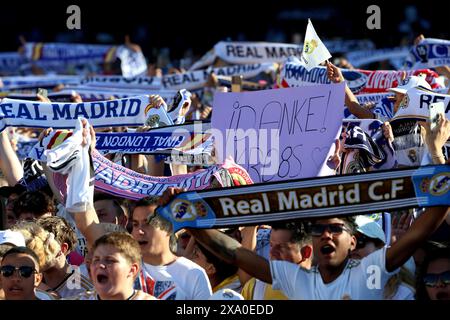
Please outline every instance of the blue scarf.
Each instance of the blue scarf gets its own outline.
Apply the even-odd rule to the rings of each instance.
[[[157,213],[172,223],[175,232],[183,228],[221,228],[233,226],[268,224],[271,222],[304,218],[314,218],[328,216],[343,216],[373,212],[374,207],[381,211],[403,208],[450,205],[450,165],[441,165],[399,170],[380,171],[366,173],[287,181],[229,188],[181,193],[174,197],[170,203],[157,209]]]

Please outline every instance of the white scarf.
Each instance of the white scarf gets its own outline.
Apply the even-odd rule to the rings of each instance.
[[[375,62],[391,59],[404,59],[408,56],[409,50],[407,47],[397,47],[393,48],[386,48],[373,50],[369,50],[351,51],[346,54],[347,58],[351,64],[355,67],[359,67]]]
[[[101,101],[109,100],[113,96],[118,99],[121,99],[135,96],[152,95],[160,95],[168,104],[172,104],[173,99],[177,92],[174,90],[157,90],[135,89],[122,88],[100,87],[88,86],[82,85],[77,86],[69,86],[58,92],[64,94],[68,94],[74,92],[78,93],[81,97],[84,102]],[[52,93],[48,95],[51,97]]]
[[[61,143],[53,148],[43,151],[46,158],[49,169],[55,172],[68,175],[67,180],[67,195],[65,205],[68,211],[77,212],[86,211],[89,207],[93,206],[94,182],[94,177],[91,164],[89,152],[90,136],[87,134],[87,144],[82,146],[83,139],[81,118],[77,119],[75,128],[72,135]],[[52,135],[43,140],[43,144],[48,145],[50,139],[55,139]],[[89,129],[89,124],[86,128]]]
[[[275,65],[272,63],[254,63],[250,64],[226,66],[226,67],[213,68],[206,70],[190,71],[182,73],[172,74],[161,77],[137,77],[127,78],[119,76],[96,76],[88,77],[81,82],[85,87],[107,87],[112,88],[150,90],[179,90],[184,89],[189,90],[201,88],[206,85],[210,72],[213,72],[217,75],[230,77],[236,75],[242,75],[244,79],[248,79],[254,77],[263,72],[275,72]]]
[[[426,38],[417,45],[412,47],[408,56],[405,63],[405,67],[408,69],[429,68],[434,68],[440,66],[450,65],[450,40],[437,39],[431,38]]]
[[[390,88],[396,87],[406,77],[414,75],[425,74],[427,82],[435,89],[441,86],[437,82],[438,74],[431,70],[427,69],[404,71],[377,70],[377,71],[355,69],[355,70],[342,69],[342,73],[348,86],[354,94],[385,93]],[[315,84],[327,84],[331,83],[327,76],[326,67],[314,67],[311,71],[307,71],[301,63],[296,57],[290,57],[284,64],[281,70],[278,83],[280,87],[288,87],[305,86]]]
[[[446,114],[446,118],[450,120],[450,95],[442,94],[438,94],[432,91],[420,87],[416,87],[408,90],[404,99],[401,103],[399,108],[395,114],[392,120],[410,118],[420,120],[429,120],[429,104],[436,102],[443,102],[445,106]]]
[[[82,117],[89,119],[90,123],[95,127],[128,126],[140,126],[146,121],[146,117],[154,113],[160,113],[159,109],[150,108],[148,96],[140,96],[131,98],[107,101],[80,103],[48,103],[34,102],[22,100],[3,99],[0,105],[0,132],[7,126],[21,127],[60,128],[74,128],[76,124],[76,119]]]
[[[304,46],[293,44],[262,42],[219,42],[214,47],[216,56],[229,63],[236,64],[272,62],[282,62],[290,56],[295,55],[293,56],[301,57]]]

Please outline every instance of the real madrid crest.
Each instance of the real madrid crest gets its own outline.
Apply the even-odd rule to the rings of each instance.
[[[405,94],[405,95],[401,102],[400,101],[400,106],[398,107],[403,108],[407,108],[409,104],[409,98],[407,94]]]
[[[152,115],[149,117],[148,118],[145,123],[146,126],[154,127],[159,123],[159,119],[160,119],[159,115]]]
[[[178,200],[174,200],[171,204],[170,207],[173,217],[175,221],[180,222],[192,220],[194,220],[197,216],[195,207],[194,206],[190,201],[182,199],[176,199]]]
[[[311,54],[318,45],[317,41],[313,39],[310,41],[306,41],[304,47],[304,53],[307,54]]]
[[[446,194],[450,189],[450,173],[446,172],[444,172],[436,175],[432,177],[429,186],[429,190],[430,194],[436,196],[440,196]]]

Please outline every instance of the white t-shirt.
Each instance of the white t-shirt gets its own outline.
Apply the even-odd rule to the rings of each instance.
[[[82,269],[76,266],[71,266],[71,271],[61,284],[60,283],[57,287],[52,290],[56,291],[59,294],[61,298],[71,297],[86,291],[91,291],[95,289],[88,275],[83,274]]]
[[[152,295],[161,300],[207,300],[212,294],[211,285],[204,269],[195,263],[183,257],[178,257],[174,262],[169,265],[163,266],[155,266],[142,262],[142,268],[139,276],[135,282],[135,289],[139,289]]]
[[[388,273],[385,268],[385,263],[386,247],[374,252],[361,260],[357,260],[349,259],[341,275],[331,283],[325,284],[322,279],[317,266],[314,266],[309,270],[304,269],[295,264],[284,261],[271,261],[270,263],[273,282],[273,289],[282,291],[289,299],[310,300],[337,300],[342,299],[365,300],[383,300],[384,287],[388,279],[400,269]]]

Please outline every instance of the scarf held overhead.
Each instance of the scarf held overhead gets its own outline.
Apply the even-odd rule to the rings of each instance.
[[[424,39],[417,45],[412,47],[408,56],[405,63],[405,67],[408,69],[429,68],[434,68],[440,66],[450,65],[450,41],[447,40],[428,38],[429,39]]]
[[[231,159],[226,159],[222,165],[216,165],[192,173],[166,177],[158,177],[141,174],[112,162],[101,155],[97,150],[92,150],[91,156],[95,178],[95,189],[114,195],[129,199],[137,200],[146,196],[161,196],[164,191],[170,187],[174,187],[185,188],[189,190],[199,190],[207,188],[211,185],[214,176],[220,185],[223,186],[223,182],[221,172],[225,170],[233,175],[235,179],[246,182],[248,184],[253,182],[246,171]],[[64,195],[66,187],[62,170],[70,167],[70,163],[75,161],[79,157],[79,153],[71,153],[63,158],[59,157],[59,150],[65,150],[78,147],[70,143],[72,132],[64,130],[65,131],[54,131],[42,140],[42,142],[35,145],[29,156],[34,159],[54,163],[53,171],[58,171],[59,173],[54,174],[55,183]],[[60,146],[64,143],[64,149]],[[49,160],[48,155],[53,157]]]
[[[50,103],[32,102],[23,100],[3,99],[0,105],[0,131],[9,126],[17,127],[60,128],[74,128],[76,121],[79,117],[85,117],[95,127],[128,126],[140,126],[146,121],[147,115],[152,114],[157,109],[152,107],[149,102],[149,96],[139,96],[135,97],[116,100],[82,103]]]
[[[427,69],[404,71],[390,71],[380,70],[376,71],[364,70],[353,70],[341,69],[348,86],[354,94],[358,94],[381,93],[385,92],[390,88],[396,87],[405,77],[414,75],[425,74],[427,82],[430,83],[433,89],[441,87],[436,81],[439,75],[435,72]],[[311,71],[307,71],[301,64],[299,60],[292,56],[284,65],[281,70],[279,82],[279,86],[284,88],[289,87],[302,86],[314,84],[327,84],[331,83],[327,76],[326,67],[314,67]]]
[[[152,129],[146,132],[110,133],[96,133],[96,149],[103,153],[114,153],[118,152],[131,154],[142,153],[165,153],[162,151],[170,151],[174,150],[183,152],[196,150],[196,154],[202,153],[197,149],[209,139],[211,135],[204,132],[211,127],[209,122],[205,123],[201,123],[169,126],[161,128]]]
[[[146,196],[160,196],[167,188],[172,187],[185,188],[189,190],[200,190],[208,188],[212,182],[212,178],[222,169],[230,170],[230,168],[238,168],[242,174],[247,180],[251,181],[247,173],[239,166],[229,159],[226,160],[223,165],[217,165],[192,173],[166,177],[147,176],[136,172],[114,163],[102,156],[97,152],[91,152],[95,173],[95,188],[104,192],[119,196],[125,198],[137,200]]]
[[[402,208],[450,205],[450,166],[441,165],[401,170],[380,171],[360,174],[337,176],[281,182],[194,192],[187,192],[179,194],[166,206],[157,209],[157,213],[173,223],[174,232],[183,228],[219,228],[252,224],[267,224],[274,221],[289,220],[301,218],[314,218],[326,216],[341,216],[359,214],[374,211],[374,206],[380,211]]]
[[[393,118],[393,120],[402,119],[406,119],[429,120],[429,110],[430,104],[438,102],[443,102],[445,107],[445,114],[447,119],[450,119],[450,95],[442,94],[438,94],[432,91],[422,88],[417,87],[408,90],[398,109]]]
[[[201,88],[205,86],[211,72],[219,76],[225,76],[230,77],[236,75],[242,75],[243,79],[252,78],[263,72],[275,72],[276,66],[272,63],[253,63],[255,64],[235,65],[215,68],[211,68],[207,70],[192,71],[167,75],[160,77],[135,77],[127,78],[119,76],[94,76],[88,77],[82,81],[83,85],[91,87],[106,87],[126,89],[165,90],[178,90],[185,89],[189,90]]]

